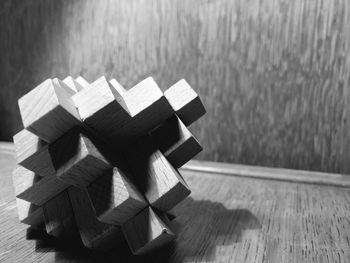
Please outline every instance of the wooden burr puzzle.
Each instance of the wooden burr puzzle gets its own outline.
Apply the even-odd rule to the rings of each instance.
[[[206,113],[199,97],[185,80],[180,80],[163,93],[151,76],[145,79],[130,89],[125,89],[114,79],[108,81],[103,76],[90,84],[81,77],[76,78],[68,77],[62,81],[58,79],[48,79],[20,98],[18,102],[24,129],[13,136],[18,167],[12,172],[18,211],[20,221],[33,227],[44,228],[48,234],[60,238],[79,237],[87,248],[104,251],[117,248],[121,241],[126,240],[132,252],[138,255],[158,248],[174,239],[175,235],[169,226],[170,210],[190,194],[190,190],[178,169],[203,149],[187,127]]]

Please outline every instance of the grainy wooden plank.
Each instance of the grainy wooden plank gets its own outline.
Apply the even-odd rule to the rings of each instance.
[[[265,167],[223,163],[204,161],[199,161],[193,160],[182,167],[185,170],[217,174],[224,174],[233,176],[248,177],[260,179],[287,181],[299,183],[305,183],[336,186],[341,187],[350,187],[350,178],[348,175],[331,173],[314,172],[310,171]]]
[[[350,173],[349,99],[350,49],[350,9],[348,0],[291,1],[281,0],[272,1],[250,0],[199,1],[165,0],[143,1],[113,0],[98,2],[93,0],[61,1],[28,0],[25,5],[21,1],[3,0],[0,22],[0,79],[1,87],[0,94],[1,138],[10,140],[14,132],[21,129],[16,100],[48,76],[80,75],[94,81],[103,71],[109,79],[115,76],[124,87],[131,87],[146,76],[152,75],[161,88],[165,89],[181,78],[185,78],[200,96],[207,110],[207,115],[192,126],[192,131],[206,150],[197,157],[203,160],[207,160],[330,172]],[[43,31],[43,25],[51,29]]]
[[[155,142],[164,155],[167,159],[174,167],[179,168],[194,157],[200,152],[202,151],[202,147],[197,140],[186,127],[179,118],[175,115],[167,120],[153,131],[150,133]]]
[[[124,224],[122,226],[122,230],[129,245],[132,252],[137,255],[140,255],[151,252],[153,250],[165,245],[171,241],[175,238],[174,234],[164,221],[166,220],[165,214],[161,214],[156,212],[151,208],[147,207],[134,217],[129,220]]]
[[[147,202],[131,180],[129,179],[130,175],[125,174],[125,172],[118,168],[115,167],[107,172],[89,185],[87,189],[98,219],[102,222],[116,225],[120,225],[134,216],[144,208],[147,206]]]

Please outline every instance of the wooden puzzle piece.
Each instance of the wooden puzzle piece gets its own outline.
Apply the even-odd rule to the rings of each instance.
[[[122,96],[123,96],[126,91],[127,93],[127,90],[115,79],[111,79],[109,82],[116,92]]]
[[[15,193],[16,197],[34,204],[40,206],[67,188],[68,185],[54,176],[48,176],[42,177],[37,175],[33,172],[21,166],[17,166],[13,172],[13,180],[15,189]]]
[[[142,254],[157,248],[173,239],[174,235],[167,225],[170,216],[166,213],[190,194],[188,186],[176,168],[180,167],[202,149],[196,140],[186,127],[203,115],[205,110],[198,96],[186,81],[182,80],[172,86],[163,94],[152,78],[147,78],[128,90],[124,89],[114,78],[109,82],[103,77],[90,84],[80,76],[76,79],[68,77],[61,81],[57,79],[47,80],[19,100],[20,110],[25,129],[14,136],[18,162],[27,168],[18,166],[13,175],[20,220],[30,225],[39,226],[45,223],[46,231],[51,235],[58,237],[68,236],[78,232],[85,246],[93,249],[106,250],[116,247],[123,239],[124,234],[133,253]]]
[[[132,88],[126,91],[120,85],[110,85],[104,77],[102,77],[91,84],[93,88],[81,91],[72,97],[75,104],[78,109],[81,118],[87,126],[100,135],[115,143],[122,144],[130,143],[134,139],[145,134],[151,129],[162,123],[162,122],[173,114],[172,108],[155,82],[152,78],[148,78],[142,81]]]
[[[135,215],[148,205],[147,203],[133,183],[121,169],[115,167],[112,169],[88,186],[88,191],[98,219],[103,222],[116,225],[120,225]]]
[[[15,135],[14,135],[13,139],[15,147],[16,157],[17,163],[22,166],[42,176],[50,176],[55,174],[55,170],[51,161],[51,158],[48,151],[48,144],[46,143],[37,136],[30,132],[24,129]]]
[[[164,123],[151,132],[151,135],[166,158],[174,167],[178,168],[180,167],[190,160],[197,154],[202,151],[202,147],[196,139],[178,117],[175,114],[174,116],[165,121]]]
[[[122,230],[130,248],[133,254],[139,255],[147,253],[164,245],[172,241],[175,237],[174,233],[170,229],[165,222],[167,222],[167,219],[164,213],[157,211],[157,212],[150,207],[148,207],[143,210],[137,215],[122,225]]]
[[[42,207],[32,204],[30,202],[16,198],[17,209],[18,215],[20,222],[36,227],[43,225],[44,221],[44,219]]]
[[[56,171],[56,176],[69,185],[74,185],[78,187],[85,187],[107,171],[113,167],[92,141],[87,137],[85,133],[82,133],[80,129],[72,129],[63,136],[49,146],[49,151],[53,165]]]
[[[64,190],[53,198],[49,200],[45,203],[42,206],[46,231],[48,234],[60,238],[62,237],[67,238],[77,237],[77,231],[74,216],[71,204],[69,198],[68,194],[68,190]]]
[[[168,211],[184,199],[190,194],[190,189],[182,177],[177,170],[177,169],[172,166],[152,141],[151,137],[147,136],[142,138],[132,146],[127,154],[128,161],[139,188],[144,194],[151,206],[163,211]]]
[[[87,88],[91,88],[91,86],[83,77],[79,76],[75,79],[77,83],[78,82],[80,85],[82,87],[85,89]]]
[[[71,128],[77,125],[80,125],[80,120],[79,115],[71,98],[74,92],[61,81],[57,79],[48,79],[25,95],[19,99],[18,103],[24,127],[47,142],[52,142],[58,138]]]
[[[164,96],[165,96],[172,107],[183,123],[188,126],[205,114],[205,109],[198,95],[197,94],[184,79],[182,79],[169,88],[164,92]]]
[[[103,223],[98,220],[95,214],[92,203],[89,197],[87,190],[74,187],[70,187],[68,190],[69,195],[73,209],[76,222],[82,240],[85,246],[92,249],[102,250],[106,250],[117,247],[124,239],[121,230],[121,228],[113,225]]]
[[[70,76],[66,77],[63,81],[63,83],[64,83],[75,93],[76,93],[84,89],[84,87],[77,81]]]

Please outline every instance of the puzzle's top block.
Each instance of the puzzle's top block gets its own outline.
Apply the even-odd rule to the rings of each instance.
[[[79,115],[71,99],[74,92],[61,81],[57,79],[53,80],[49,79],[44,82],[22,97],[18,100],[21,115],[24,127],[38,136],[42,139],[48,142],[52,142],[58,138],[75,125],[80,125],[80,120]]]
[[[188,126],[205,114],[205,109],[198,95],[197,94],[184,79],[182,79],[176,83],[164,92],[164,94],[176,113],[185,125]]]
[[[102,77],[91,84],[92,88],[83,90],[72,97],[79,112],[80,117],[89,128],[114,143],[126,144],[138,137],[147,134],[150,130],[163,122],[173,114],[173,110],[156,83],[152,78],[148,78],[142,81],[132,88],[126,91],[120,84],[113,79],[110,86],[106,79]]]
[[[91,88],[91,85],[82,77],[80,76],[75,79],[80,85],[82,87],[85,89],[87,88]]]
[[[70,76],[66,77],[63,81],[63,83],[64,83],[75,92],[75,93],[80,91],[84,89],[84,88],[80,83],[75,80]]]

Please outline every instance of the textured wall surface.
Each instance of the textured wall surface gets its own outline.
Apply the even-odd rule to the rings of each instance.
[[[91,81],[103,74],[109,77],[114,76],[127,87],[152,74],[163,90],[181,78],[185,78],[200,94],[208,111],[207,115],[193,126],[192,130],[205,147],[205,151],[197,158],[203,159],[294,168],[350,173],[350,137],[349,133],[350,93],[349,81],[350,61],[350,8],[348,0],[260,0],[184,1],[178,0],[140,1],[81,1],[41,0],[33,1],[5,0],[0,2],[0,139],[10,139],[13,132],[20,128],[19,115],[16,102],[18,98],[46,78],[81,74]]]

